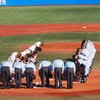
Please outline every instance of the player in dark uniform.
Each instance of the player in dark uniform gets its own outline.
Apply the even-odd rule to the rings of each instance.
[[[10,88],[10,76],[12,73],[12,62],[8,61],[4,61],[2,62],[1,73],[3,84],[3,88],[5,89],[6,88]]]
[[[39,66],[39,74],[41,78],[42,83],[42,87],[45,87],[45,76],[46,78],[46,86],[49,87],[50,85],[49,78],[51,77],[49,76],[51,71],[50,68],[50,66],[52,66],[51,62],[46,60],[43,61],[42,60]]]
[[[25,65],[22,60],[21,58],[19,62],[15,62],[14,65],[15,77],[16,88],[21,88],[21,77],[23,72],[23,68],[25,71],[25,67],[24,69]]]
[[[64,68],[65,66],[64,70],[66,71],[64,71],[66,76],[67,76],[67,88],[69,89],[73,88],[73,83],[74,75],[76,71],[76,67],[74,62],[70,61],[68,61],[66,62]]]
[[[33,79],[37,78],[36,77],[36,67],[34,63],[32,62],[31,61],[29,57],[28,60],[28,61],[26,65],[25,66],[25,70],[26,68],[25,72],[27,85],[27,88],[33,88]]]
[[[53,68],[55,80],[55,88],[59,88],[57,87],[62,88],[62,79],[61,78],[64,71],[64,62],[60,59],[55,59],[53,62]]]

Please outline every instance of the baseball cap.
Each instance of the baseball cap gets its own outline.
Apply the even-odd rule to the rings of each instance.
[[[19,53],[17,52],[13,52],[12,55],[17,55]]]
[[[44,44],[44,43],[39,41],[34,44],[38,47],[45,45]]]

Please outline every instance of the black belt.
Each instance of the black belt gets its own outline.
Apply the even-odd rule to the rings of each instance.
[[[62,68],[60,67],[54,67],[57,68]]]
[[[41,68],[45,69],[48,69],[50,67],[46,66]]]
[[[63,68],[58,67],[55,67],[55,69],[61,69]]]
[[[1,68],[9,68],[9,66],[4,66]]]
[[[21,68],[14,68],[17,69],[23,69]]]
[[[67,69],[72,69],[74,68],[67,67]]]
[[[28,69],[34,69],[32,68],[25,68]]]

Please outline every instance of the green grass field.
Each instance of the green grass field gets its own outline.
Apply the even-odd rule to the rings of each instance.
[[[34,24],[53,23],[100,23],[100,6],[33,6],[29,7],[0,7],[0,25],[17,24]],[[55,33],[35,35],[25,35],[19,36],[13,37],[15,36],[0,37],[0,62],[7,59],[10,54],[15,51],[16,51],[20,52],[21,50],[19,47],[23,45],[31,44],[37,41],[42,41],[46,43],[50,42],[54,42],[73,41],[71,42],[77,41],[81,41],[86,38],[90,39],[92,41],[96,41],[100,42],[100,33],[93,33],[87,32],[83,33],[79,32],[81,33]],[[74,52],[66,53],[44,53],[40,52],[37,58],[39,64],[39,62],[42,60],[47,59],[51,61],[56,58],[59,57],[63,59],[70,58]],[[51,97],[49,96],[45,97],[45,100],[52,100],[50,99],[57,100],[98,100],[100,99],[100,95],[87,95],[89,96],[85,96],[65,97]],[[21,97],[7,96],[2,96],[1,98],[0,96],[0,100],[27,100],[44,100],[44,97]],[[100,71],[100,62],[99,64],[100,58],[100,52],[97,52],[96,54],[95,61],[93,67],[93,69],[99,69]],[[38,66],[38,64],[37,63],[37,68]]]
[[[97,6],[40,6],[24,7],[0,7],[0,24],[25,24],[42,23],[99,23],[100,21],[100,7],[99,5]]]

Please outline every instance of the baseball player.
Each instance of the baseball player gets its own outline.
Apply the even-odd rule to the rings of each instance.
[[[9,56],[8,61],[11,61],[13,64],[16,60],[16,58],[18,54],[18,52],[14,52]]]
[[[1,72],[2,64],[0,62],[0,82],[2,80],[1,76]]]
[[[64,70],[64,71],[67,77],[67,87],[68,89],[72,89],[73,87],[73,82],[74,76],[76,72],[76,67],[74,62],[72,61],[68,61],[65,63]]]
[[[85,48],[85,44],[82,48],[82,50],[80,54],[78,56],[78,62],[82,68],[83,69],[82,74],[83,74],[81,79],[81,83],[85,83],[87,79],[87,75],[85,75],[86,70],[88,70],[87,67],[87,62],[89,58],[90,52],[89,53],[88,49]]]
[[[33,79],[37,78],[36,77],[36,68],[35,64],[31,62],[30,58],[28,58],[28,61],[26,65],[25,66],[25,70],[26,68],[25,72],[27,85],[27,88],[33,88]]]
[[[26,56],[26,55],[31,53],[32,52],[28,49],[25,50],[20,53],[22,57]]]
[[[39,41],[37,42],[33,45],[28,48],[29,50],[33,52],[34,50],[35,52],[36,47],[40,48],[40,46],[44,46],[44,43]]]
[[[10,87],[10,77],[12,74],[12,64],[14,64],[10,61],[3,61],[2,64],[1,71],[1,75],[3,83],[3,87],[4,89],[7,88],[9,89]]]
[[[94,44],[89,40],[87,39],[85,40],[83,40],[81,46],[81,47],[84,46],[90,51],[91,55],[92,58],[93,56],[93,60],[94,59],[96,51]]]
[[[25,62],[24,64],[22,59],[21,58],[19,62],[15,62],[13,66],[14,68],[15,78],[16,88],[21,88],[21,77],[25,70]]]
[[[35,51],[32,52],[30,58],[31,61],[36,64],[37,63],[36,59],[37,55],[37,53],[42,51],[42,49],[38,47],[36,47]]]
[[[29,48],[25,50],[20,53],[22,58],[23,56],[24,58],[28,55],[29,56],[30,54],[31,61],[34,63],[38,62],[36,60],[36,59],[38,52],[41,52],[42,50],[41,46],[45,45],[43,44],[45,43],[39,41],[37,42],[33,45],[29,47]]]
[[[49,74],[50,73],[52,69],[49,68],[52,66],[52,65],[50,61],[44,60],[40,62],[42,63],[39,64],[39,69],[38,67],[39,71],[39,74],[41,78],[42,83],[42,87],[45,87],[45,76],[46,78],[46,86],[49,87],[50,86],[49,77],[50,79]]]
[[[91,54],[89,58],[90,58],[89,61],[90,62],[92,62],[90,69],[90,71],[91,71],[94,60],[95,59],[96,49],[92,42],[89,40],[88,39],[86,46],[86,47],[90,52],[91,50]]]
[[[90,47],[87,48],[87,46],[88,40],[87,40],[80,46],[82,47],[82,51],[81,52],[78,56],[78,62],[83,68],[83,77],[81,79],[81,83],[85,83],[87,79],[88,74],[89,76],[90,70],[91,65],[92,66],[94,56],[93,58],[92,54],[92,50],[87,49]],[[92,49],[92,48],[91,47],[91,49]]]
[[[62,88],[62,80],[61,80],[62,75],[64,71],[64,63],[63,60],[61,60],[60,58],[56,59],[53,61],[53,72],[54,72],[54,77],[55,77],[55,87],[56,89],[59,87],[59,88]],[[58,84],[58,83],[60,83]],[[59,86],[58,86],[59,85]]]

